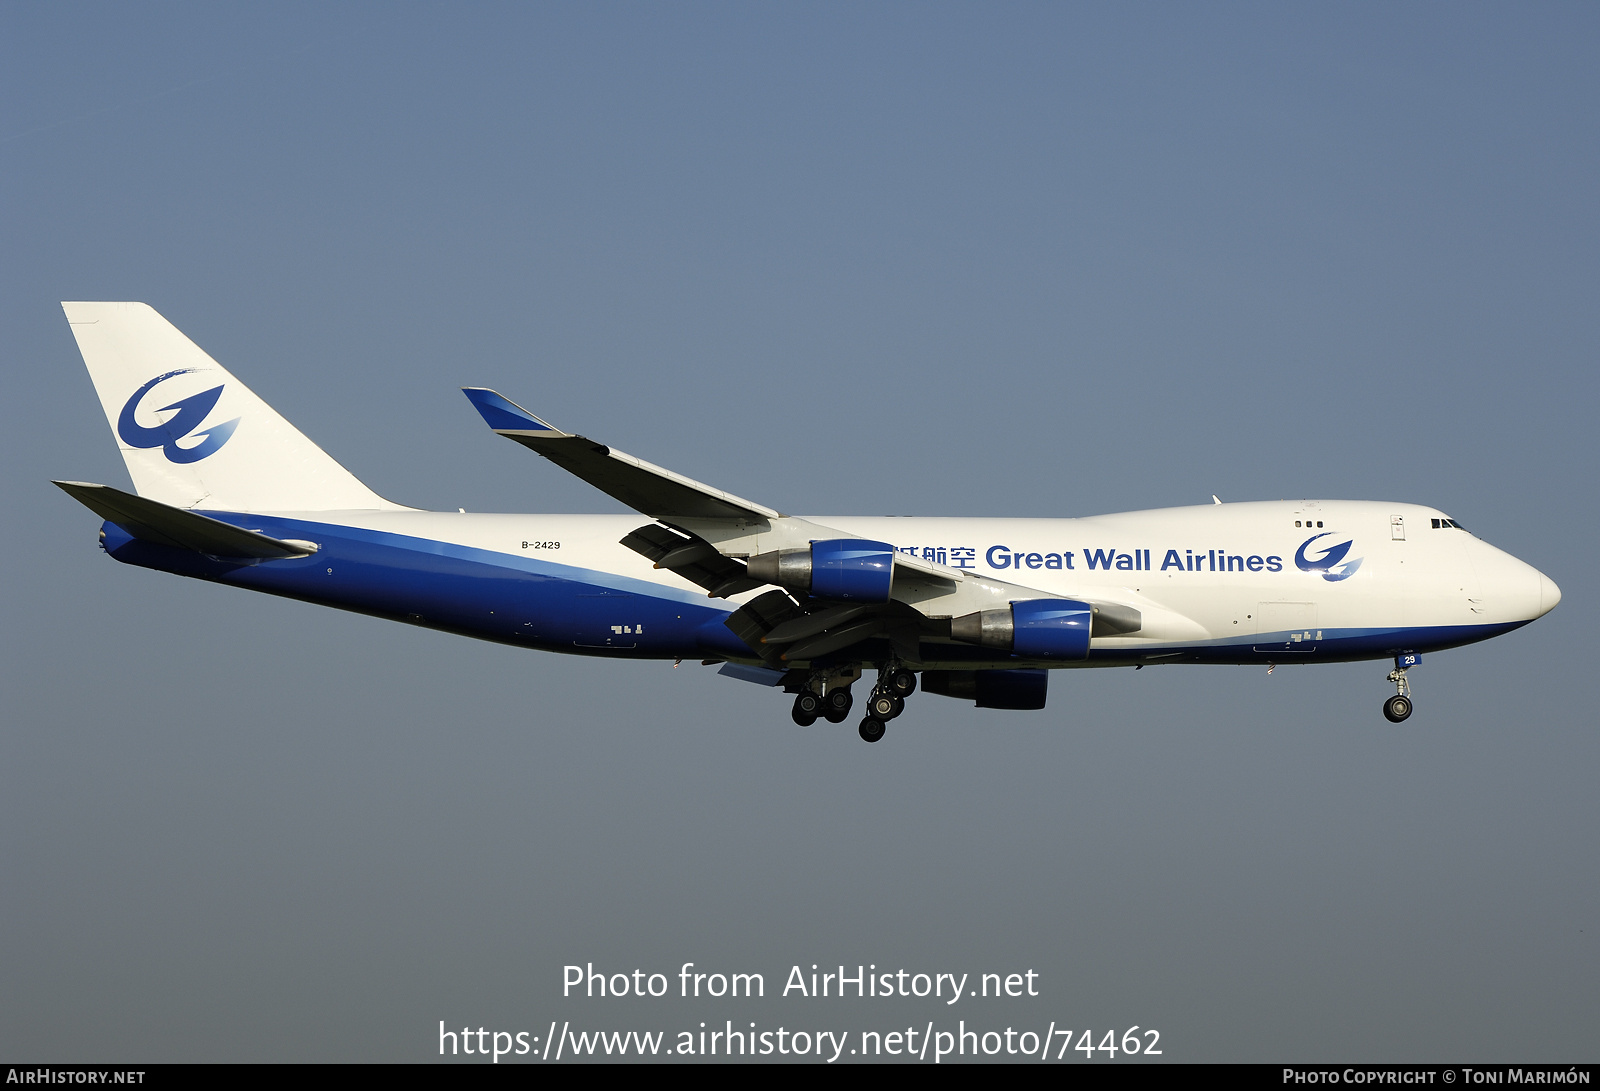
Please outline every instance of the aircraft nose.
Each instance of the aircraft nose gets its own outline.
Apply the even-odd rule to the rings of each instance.
[[[1540,590],[1540,610],[1538,616],[1542,616],[1556,606],[1561,601],[1561,590],[1555,582],[1541,572],[1539,576]]]
[[[1488,615],[1503,621],[1531,622],[1549,612],[1560,600],[1562,593],[1554,582],[1533,566],[1486,543],[1482,543],[1474,561]]]

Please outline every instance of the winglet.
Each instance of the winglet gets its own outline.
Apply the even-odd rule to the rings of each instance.
[[[464,393],[491,429],[497,432],[544,432],[556,436],[565,435],[490,388],[462,388]]]

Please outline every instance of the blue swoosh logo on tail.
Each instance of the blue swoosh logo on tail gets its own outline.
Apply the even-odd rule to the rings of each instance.
[[[230,439],[242,417],[214,425],[199,434],[204,440],[193,447],[179,447],[178,440],[190,437],[216,405],[224,387],[220,385],[162,407],[157,412],[178,411],[172,418],[153,427],[143,427],[135,420],[135,411],[146,394],[161,382],[178,375],[194,372],[199,369],[187,368],[167,372],[145,383],[125,403],[118,418],[117,435],[131,447],[141,449],[160,447],[168,460],[179,465],[197,462],[216,452]]]

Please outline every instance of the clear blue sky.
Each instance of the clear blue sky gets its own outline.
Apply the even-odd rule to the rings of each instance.
[[[439,1021],[528,1030],[567,1017],[596,1027],[803,1019],[864,1029],[959,1016],[951,1008],[562,1002],[561,965],[761,969],[773,986],[793,963],[1040,970],[1044,997],[985,1009],[984,1023],[1160,1027],[1171,1059],[1593,1059],[1600,1016],[1600,752],[1586,621],[1594,602],[1600,15],[1592,5],[9,5],[0,11],[0,328],[5,357],[4,722],[0,730],[0,1054],[31,1059],[428,1059]],[[1554,577],[1566,595],[1558,611],[1516,635],[1431,658],[1413,674],[1419,712],[1400,729],[1381,721],[1384,664],[1264,671],[1178,667],[1057,677],[1045,713],[993,713],[923,694],[876,748],[839,729],[791,727],[782,698],[695,666],[611,665],[518,652],[113,565],[95,547],[96,522],[47,480],[127,481],[57,301],[130,298],[151,303],[378,491],[406,504],[485,511],[612,511],[613,502],[484,431],[457,387],[489,384],[552,420],[734,492],[797,512],[1054,516],[1227,500],[1312,496],[1429,502]]]

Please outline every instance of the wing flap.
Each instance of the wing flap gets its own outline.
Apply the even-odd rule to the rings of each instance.
[[[762,638],[762,644],[779,644],[796,642],[822,633],[835,626],[843,624],[867,612],[871,607],[864,606],[840,606],[827,609],[778,625]]]
[[[638,528],[620,540],[621,544],[653,561],[657,569],[667,569],[706,589],[711,598],[725,597],[762,586],[762,582],[749,577],[742,562],[723,556],[706,540],[658,524],[648,524]]]
[[[731,614],[723,623],[731,632],[753,650],[753,654],[780,670],[784,662],[777,648],[765,646],[761,638],[781,624],[806,615],[784,591],[774,590],[756,597]]]
[[[781,654],[781,659],[786,662],[811,660],[852,646],[874,636],[880,635],[886,628],[886,620],[880,616],[872,616],[832,628],[809,639],[796,643]]]

